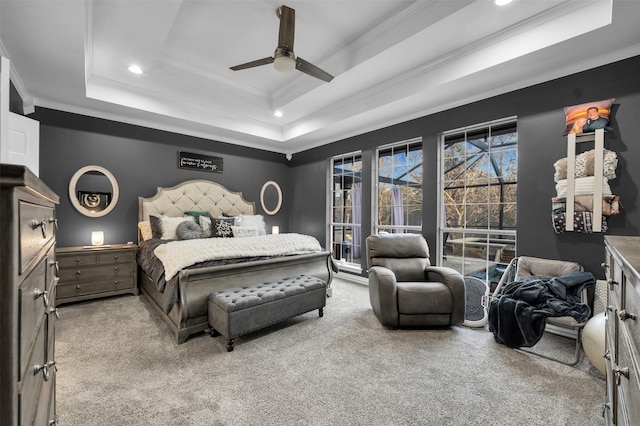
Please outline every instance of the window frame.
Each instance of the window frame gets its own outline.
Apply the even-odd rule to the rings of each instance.
[[[517,227],[518,137],[518,122],[516,116],[504,118],[448,131],[441,134],[439,138],[438,159],[438,201],[440,206],[438,210],[437,255],[437,264],[452,267],[465,275],[484,263],[484,281],[493,286],[497,274],[501,274],[502,269],[516,253],[517,245]],[[445,185],[454,181],[447,181],[445,175],[449,172],[445,167],[446,158],[447,138],[465,134],[462,140],[469,145],[469,134],[478,134],[486,132],[487,151],[478,156],[478,161],[483,161],[482,156],[489,155],[488,161],[495,170],[493,152],[500,153],[500,160],[505,161],[505,158],[511,156],[508,161],[512,173],[515,166],[515,175],[510,174],[508,183],[500,180],[504,174],[493,178],[490,174],[486,175],[487,212],[486,227],[468,227],[467,208],[474,203],[467,203],[467,179],[460,179],[465,182],[464,189],[464,220],[460,226],[452,226],[446,223],[447,217],[447,205],[455,205],[445,200]],[[493,137],[492,129],[507,129],[513,125],[516,142],[502,144],[493,149]],[[490,213],[499,209],[499,226],[504,227],[504,214],[505,206],[512,206],[515,217],[511,226],[506,229],[495,228]],[[496,187],[495,180],[500,181],[500,194],[505,192],[504,185],[515,185],[512,189],[512,200],[506,202],[501,198],[497,203],[492,201],[492,187]],[[472,253],[476,250],[485,257],[466,257],[467,250]],[[448,236],[452,234],[460,238],[448,241]],[[475,156],[465,151],[465,160]],[[460,176],[470,170],[470,166],[466,166]],[[453,253],[446,253],[444,249],[451,250],[455,246]],[[478,271],[472,275],[478,277],[483,273]],[[482,183],[479,187],[486,186]]]
[[[371,189],[372,193],[372,209],[371,213],[372,217],[373,234],[377,234],[382,231],[388,231],[402,233],[422,233],[423,225],[422,217],[424,202],[424,191],[423,187],[424,177],[424,158],[423,137],[416,137],[382,145],[377,147],[373,158],[374,166],[372,169],[373,184]],[[407,152],[412,152],[411,146],[419,145],[418,149],[421,153],[421,161],[420,165],[422,182],[419,183],[420,199],[420,209],[419,213],[420,221],[420,225],[396,225],[390,224],[381,225],[379,216],[380,210],[380,202],[379,198],[380,190],[380,156],[381,152],[404,146],[407,147]],[[403,208],[408,205],[403,203]]]

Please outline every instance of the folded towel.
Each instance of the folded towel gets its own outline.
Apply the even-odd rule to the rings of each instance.
[[[594,194],[595,182],[595,178],[592,176],[589,177],[575,178],[574,194],[575,196],[582,195],[590,195]],[[557,197],[566,197],[567,195],[566,188],[567,190],[567,179],[558,181],[556,187]],[[607,178],[603,177],[602,195],[612,195],[612,193]]]

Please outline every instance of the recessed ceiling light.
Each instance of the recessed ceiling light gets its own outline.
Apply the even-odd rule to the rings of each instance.
[[[133,64],[135,65],[130,65],[128,68],[129,71],[135,74],[142,74],[143,72],[143,71],[140,67],[140,66]]]
[[[499,6],[500,6],[508,4],[512,2],[512,0],[495,0],[495,4]]]
[[[273,114],[274,116],[279,118],[283,116],[283,115],[282,111],[278,110],[275,110]]]

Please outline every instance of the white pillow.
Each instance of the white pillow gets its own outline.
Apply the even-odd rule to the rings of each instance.
[[[138,223],[138,228],[140,232],[143,241],[146,240],[152,239],[153,237],[151,228],[150,221],[143,221]]]
[[[174,240],[178,239],[177,230],[178,225],[186,221],[195,221],[195,218],[193,216],[181,217],[171,217],[163,216],[161,218],[162,236],[161,238],[165,240]]]
[[[242,227],[252,227],[257,228],[258,235],[266,235],[266,226],[262,215],[243,215],[236,217],[234,225]]]
[[[250,237],[255,237],[259,235],[258,233],[258,229],[254,227],[234,226],[231,227],[231,228],[233,232],[233,236],[237,238]]]
[[[202,215],[198,217],[199,223],[199,224],[203,230],[205,239],[206,238],[208,238],[212,236],[212,222],[211,218],[207,216]]]

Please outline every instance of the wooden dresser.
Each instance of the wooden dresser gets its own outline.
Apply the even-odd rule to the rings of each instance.
[[[55,208],[59,201],[58,196],[24,166],[4,165],[0,166],[0,345],[2,352],[0,359],[0,424],[4,426],[15,425],[32,425],[41,426],[57,424],[55,397],[56,366],[55,355],[55,326],[57,314],[55,307],[57,276],[57,263],[55,258],[56,224]]]
[[[605,419],[607,425],[640,425],[640,279],[640,237],[622,236],[605,236],[606,256],[604,265],[608,282],[608,293],[606,315],[606,360],[607,392],[605,406]]]
[[[57,290],[57,300],[58,304],[128,293],[138,294],[136,253],[138,246],[134,244],[118,244],[116,245],[89,247],[68,247],[58,248],[56,253],[60,268],[60,279]]]

